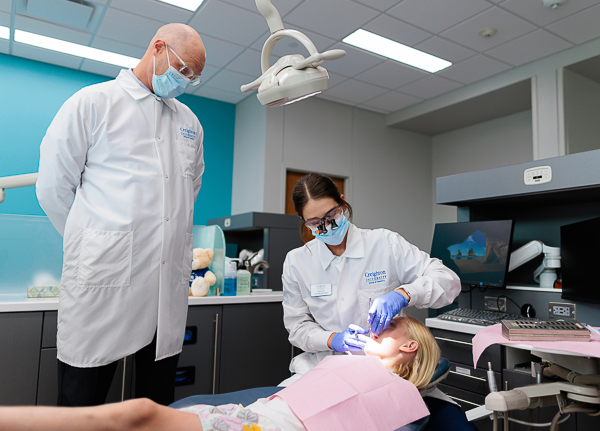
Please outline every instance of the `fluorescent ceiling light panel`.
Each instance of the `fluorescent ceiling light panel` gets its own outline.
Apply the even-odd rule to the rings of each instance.
[[[348,44],[414,67],[433,73],[444,69],[452,65],[452,63],[437,57],[391,40],[362,29],[359,29],[342,40]]]
[[[19,30],[15,30],[14,40],[17,42],[46,49],[105,63],[111,64],[122,67],[132,68],[136,66],[140,60],[135,58],[98,49],[61,40]]]
[[[0,26],[0,39],[9,39],[10,37],[10,28],[2,26]]]
[[[204,0],[158,0],[164,3],[170,4],[178,7],[192,11],[196,11],[201,4],[202,4]]]

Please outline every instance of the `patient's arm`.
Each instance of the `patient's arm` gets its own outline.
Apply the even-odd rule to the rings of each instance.
[[[135,431],[139,430],[158,431],[203,431],[199,418],[194,414],[159,405],[148,399],[136,399],[124,402],[93,407],[0,407],[0,430],[5,431],[113,431]]]

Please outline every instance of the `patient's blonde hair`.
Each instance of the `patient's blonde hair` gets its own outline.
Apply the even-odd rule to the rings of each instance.
[[[417,341],[418,347],[412,360],[406,363],[397,364],[393,370],[395,374],[411,382],[419,389],[425,386],[430,382],[432,378],[440,358],[440,350],[434,338],[429,329],[416,319],[407,315],[399,317],[405,320],[407,329],[406,336],[407,339]]]

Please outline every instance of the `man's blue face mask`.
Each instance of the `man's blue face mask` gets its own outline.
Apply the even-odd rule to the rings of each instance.
[[[152,84],[154,92],[157,96],[164,98],[174,98],[184,93],[190,84],[190,80],[183,75],[170,64],[169,53],[169,47],[166,47],[167,59],[169,67],[165,73],[159,76],[155,75],[155,56],[153,60],[153,73]]]

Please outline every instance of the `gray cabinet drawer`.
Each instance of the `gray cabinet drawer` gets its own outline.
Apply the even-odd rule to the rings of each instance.
[[[489,393],[489,388],[486,371],[481,369],[476,369],[470,366],[458,363],[451,362],[450,368],[450,372],[444,381],[446,385],[464,389],[484,396]],[[502,381],[502,377],[501,373],[494,372],[497,386],[500,387]]]
[[[430,328],[441,350],[442,356],[453,362],[464,364],[471,366],[473,364],[472,343],[473,335],[461,333],[453,331],[448,331],[434,328]],[[492,345],[485,350],[480,357],[476,368],[487,370],[489,361],[492,365],[492,369],[496,372],[500,373],[504,365],[504,347],[499,345]]]

